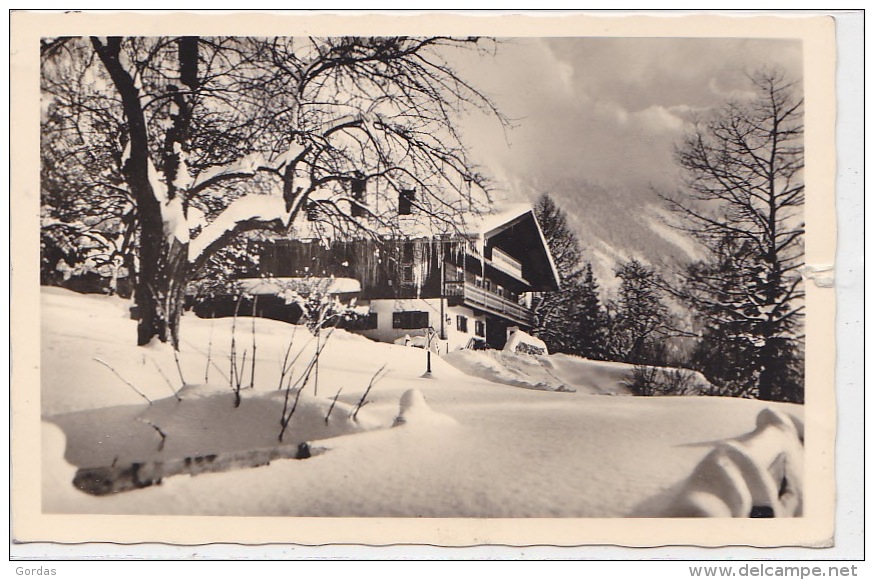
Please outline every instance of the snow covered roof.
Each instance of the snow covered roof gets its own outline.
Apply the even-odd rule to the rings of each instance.
[[[361,285],[359,281],[353,278],[335,277],[272,277],[270,278],[246,278],[238,280],[244,291],[253,295],[278,295],[290,291],[303,295],[318,292],[325,294],[338,294],[357,293],[361,291]]]
[[[526,213],[533,212],[532,205],[521,203],[515,203],[502,206],[491,213],[481,214],[465,214],[464,218],[464,222],[467,226],[468,233],[486,238],[494,232],[502,229],[515,220],[524,217]]]

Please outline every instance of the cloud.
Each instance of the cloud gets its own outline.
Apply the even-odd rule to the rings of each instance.
[[[464,132],[479,163],[499,182],[499,196],[511,201],[532,200],[548,191],[568,213],[583,238],[598,252],[594,261],[606,263],[628,253],[657,260],[659,253],[674,252],[694,257],[679,233],[647,217],[649,210],[660,202],[654,190],[669,192],[677,189],[680,175],[673,159],[674,146],[693,122],[730,98],[750,92],[749,74],[762,67],[776,65],[785,69],[789,77],[801,78],[801,45],[793,40],[619,38],[527,38],[502,40],[493,59],[459,61],[459,71],[487,94],[514,123],[506,132],[493,120],[472,116],[465,119]],[[604,241],[609,252],[597,242]]]
[[[748,74],[764,65],[782,65],[790,76],[800,77],[800,44],[794,41],[747,39],[580,38],[505,39],[499,46],[495,57],[484,61],[463,63],[466,72],[516,124],[505,135],[495,123],[471,122],[466,132],[484,165],[508,181],[549,177],[582,179],[602,185],[637,191],[648,190],[651,183],[665,187],[675,183],[676,173],[672,159],[673,146],[691,120],[722,104],[728,96],[744,94],[750,90]]]

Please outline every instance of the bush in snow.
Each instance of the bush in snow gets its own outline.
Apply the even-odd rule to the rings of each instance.
[[[641,396],[672,395],[682,395],[711,394],[708,390],[709,385],[704,385],[695,372],[687,369],[675,368],[662,368],[646,365],[635,365],[630,380],[623,383],[634,395]]]

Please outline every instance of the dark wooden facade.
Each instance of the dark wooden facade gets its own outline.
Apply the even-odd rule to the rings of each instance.
[[[403,300],[406,305],[395,307],[395,316],[410,315],[429,308],[411,304],[409,300],[440,300],[439,313],[445,308],[462,308],[457,317],[466,321],[465,311],[476,317],[478,329],[470,335],[483,336],[490,346],[499,347],[505,343],[507,328],[514,326],[529,330],[534,319],[525,301],[526,292],[557,290],[557,276],[550,254],[531,210],[513,214],[505,220],[497,219],[491,229],[474,234],[426,238],[372,238],[327,242],[317,239],[277,239],[260,243],[258,272],[248,272],[244,277],[283,278],[332,277],[356,279],[360,284],[359,303],[374,307],[378,301]],[[257,304],[260,312],[262,304],[272,311],[261,314],[282,319],[299,313],[285,312],[289,309],[278,302],[274,313],[268,296],[262,296]],[[429,321],[431,326],[442,325],[445,318],[442,313],[437,319],[442,322]],[[410,326],[392,321],[391,328],[402,329]],[[394,336],[382,336],[381,340],[393,340]],[[384,303],[378,310],[386,313]]]
[[[530,311],[519,302],[523,294],[531,290],[531,284],[510,265],[487,258],[481,257],[470,241],[423,239],[410,240],[362,240],[325,245],[316,241],[278,240],[263,247],[260,263],[262,277],[286,277],[329,276],[354,278],[361,282],[360,300],[403,298],[447,298],[450,305],[463,304],[488,313],[508,318],[517,324],[530,326]],[[486,247],[486,253],[494,257],[495,251]]]
[[[418,239],[414,240],[362,240],[337,242],[327,245],[314,240],[278,240],[263,247],[260,258],[260,276],[265,277],[343,277],[356,279],[362,284],[360,298],[364,300],[396,298],[435,298],[442,295],[440,266],[441,262],[452,263],[463,263],[463,243],[455,241]]]

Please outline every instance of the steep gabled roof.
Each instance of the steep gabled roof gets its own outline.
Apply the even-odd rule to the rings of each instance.
[[[560,277],[555,263],[544,234],[537,220],[531,205],[527,204],[513,204],[504,207],[499,211],[480,216],[476,231],[470,232],[484,244],[498,240],[503,234],[518,226],[525,226],[527,230],[533,232],[535,237],[538,242],[539,248],[529,248],[529,253],[538,254],[543,258],[546,267],[541,269],[543,273],[551,277],[551,281],[543,286],[556,289],[560,288]]]

